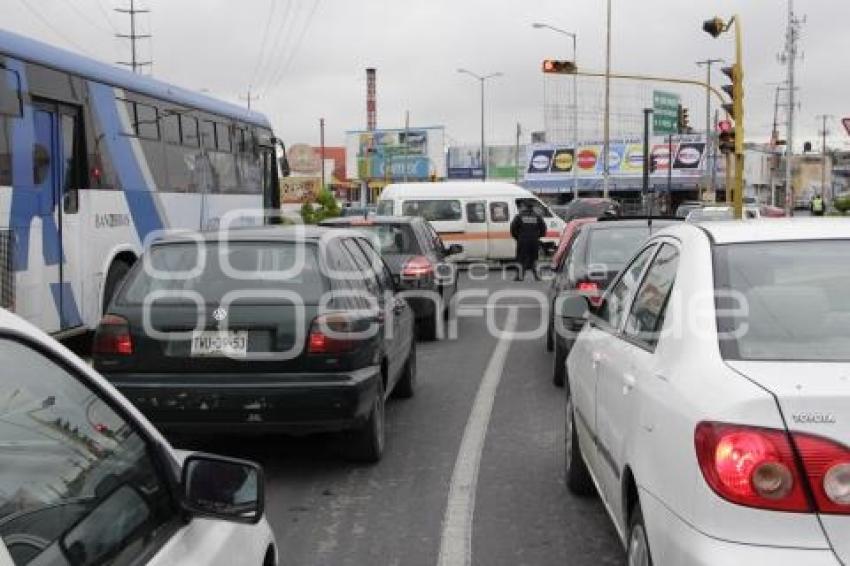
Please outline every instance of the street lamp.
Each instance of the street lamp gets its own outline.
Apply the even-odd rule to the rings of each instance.
[[[578,134],[578,100],[577,75],[573,75],[573,144],[574,150],[572,170],[573,182],[573,194],[574,198],[578,197],[577,174]],[[577,34],[545,23],[536,22],[531,25],[536,29],[548,29],[571,38],[572,42],[572,48],[573,64],[577,66]]]
[[[478,80],[480,84],[481,100],[481,155],[482,181],[486,180],[487,171],[486,170],[487,162],[485,140],[485,122],[484,99],[484,84],[487,79],[503,76],[501,72],[492,73],[487,75],[480,75],[471,71],[461,68],[457,69],[458,73],[466,74]]]

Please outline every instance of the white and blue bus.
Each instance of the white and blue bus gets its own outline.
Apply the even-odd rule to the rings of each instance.
[[[0,306],[13,311],[46,331],[62,335],[94,328],[121,279],[138,257],[147,238],[163,229],[210,229],[228,210],[279,208],[279,189],[274,137],[268,120],[261,114],[0,30]]]

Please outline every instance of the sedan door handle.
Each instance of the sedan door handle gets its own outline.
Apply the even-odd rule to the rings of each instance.
[[[593,352],[592,357],[592,366],[595,370],[599,366],[602,359],[602,355],[598,352]]]
[[[623,389],[623,394],[628,395],[633,388],[634,388],[636,384],[636,380],[635,376],[629,373],[622,374],[622,379],[624,384]]]

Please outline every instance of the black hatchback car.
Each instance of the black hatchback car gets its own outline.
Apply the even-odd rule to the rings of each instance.
[[[400,289],[415,313],[419,337],[428,340],[436,338],[440,309],[444,317],[457,289],[457,268],[445,260],[449,257],[463,252],[463,247],[457,243],[446,247],[430,223],[421,217],[373,217],[369,218],[337,218],[321,221],[320,226],[357,229],[370,237],[384,258]]]
[[[553,277],[549,291],[550,309],[549,329],[547,339],[554,347],[553,381],[558,387],[563,386],[565,378],[565,362],[572,343],[571,337],[583,326],[584,319],[560,319],[559,324],[555,324],[559,296],[577,293],[587,296],[592,304],[599,301],[610,283],[646,239],[656,231],[675,223],[675,220],[654,218],[632,219],[603,218],[581,226],[568,253],[563,255],[559,264],[553,267]]]
[[[416,377],[416,355],[412,312],[406,302],[397,296],[391,273],[367,237],[358,232],[299,227],[268,227],[189,236],[174,236],[154,243],[128,275],[95,333],[93,364],[155,424],[168,432],[283,432],[350,431],[350,456],[363,461],[377,461],[384,451],[384,403],[393,390],[400,398],[413,396]]]

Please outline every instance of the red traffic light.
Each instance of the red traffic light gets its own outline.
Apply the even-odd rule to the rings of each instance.
[[[542,64],[542,72],[550,74],[576,74],[577,68],[573,61],[545,59]]]

